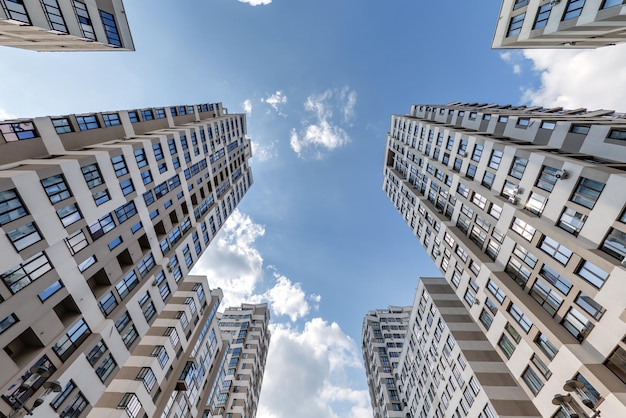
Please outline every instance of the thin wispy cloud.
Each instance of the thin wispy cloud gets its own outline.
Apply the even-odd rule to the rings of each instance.
[[[299,157],[304,158],[308,156],[315,158],[322,158],[324,153],[345,145],[351,140],[345,129],[340,124],[348,124],[354,119],[357,96],[355,91],[346,86],[341,89],[330,89],[320,94],[310,96],[305,100],[304,109],[308,114],[303,121],[304,128],[299,129],[292,129],[290,137],[290,145],[292,149]],[[335,116],[338,112],[339,118]]]
[[[17,117],[7,112],[5,109],[1,108],[0,109],[0,120],[7,120],[14,119]]]
[[[252,149],[252,157],[254,161],[264,162],[276,158],[278,155],[277,146],[277,141],[265,142],[255,141],[251,141]]]
[[[287,115],[283,113],[281,109],[287,102],[287,96],[280,89],[273,94],[262,100],[268,104],[281,116],[286,117]]]
[[[522,68],[520,64],[524,59],[523,53],[520,51],[509,51],[500,53],[500,58],[505,62],[511,66],[514,74],[522,74]]]
[[[271,3],[273,1],[271,0],[239,0],[240,2],[250,4],[251,6],[266,5]]]
[[[626,111],[626,96],[622,94],[609,94],[613,92],[622,92],[626,90],[626,43],[592,50],[524,50],[524,57],[532,61],[533,69],[540,73],[541,83],[539,87],[525,90],[523,98],[526,102],[543,106],[559,106],[572,109],[582,107],[593,109],[611,109],[619,111]]]

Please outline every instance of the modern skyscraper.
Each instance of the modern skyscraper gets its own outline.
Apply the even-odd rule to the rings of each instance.
[[[5,416],[24,405],[29,409],[52,380],[60,382],[65,399],[51,404],[48,398],[36,411],[47,415],[67,409],[66,416],[83,416],[91,409],[96,413],[115,404],[134,417],[142,410],[151,415],[160,411],[158,394],[168,389],[176,379],[191,392],[199,388],[180,378],[183,367],[193,362],[197,385],[203,378],[197,352],[188,351],[212,325],[205,312],[216,307],[214,294],[209,298],[210,290],[193,278],[184,278],[253,182],[248,162],[251,152],[244,115],[230,115],[219,103],[16,120],[0,122],[0,278],[0,360],[1,414]],[[168,388],[132,382],[136,368],[150,367],[157,382],[166,381]],[[170,392],[160,396],[169,399]]]
[[[0,0],[0,45],[9,46],[38,51],[95,51],[120,50],[135,50],[124,8],[121,0]]]
[[[473,318],[543,417],[567,417],[571,407],[590,416],[597,407],[607,416],[626,416],[626,286],[626,262],[626,192],[623,186],[626,176],[626,117],[609,110],[590,111],[459,103],[444,105],[412,105],[409,115],[393,115],[385,153],[383,189],[454,289]]]
[[[626,9],[622,0],[503,0],[492,45],[492,48],[594,48],[612,45],[626,41],[626,24],[624,20],[626,15]]]
[[[411,307],[399,307],[391,306],[387,309],[379,309],[368,312],[364,319],[362,331],[362,350],[370,395],[370,399],[375,418],[405,418],[398,378],[399,374],[399,359],[405,339]]]
[[[447,282],[439,278],[420,278],[414,300],[404,348],[400,359],[401,395],[406,404],[403,417],[466,417],[490,418],[501,417],[537,417],[541,416],[524,391],[519,386],[483,333],[473,321],[469,313]]]
[[[224,343],[230,347],[226,356],[222,374],[216,383],[218,390],[214,390],[207,401],[208,409],[202,417],[247,418],[254,418],[256,415],[270,340],[270,332],[268,328],[270,316],[269,307],[265,304],[243,304],[239,307],[228,307],[221,316],[219,325]]]

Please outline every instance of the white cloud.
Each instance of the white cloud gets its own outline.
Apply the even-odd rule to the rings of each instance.
[[[520,51],[506,51],[508,52],[503,52],[499,54],[501,59],[507,64],[511,65],[514,74],[522,74],[522,67],[520,64],[524,59],[523,53]]]
[[[15,118],[17,117],[7,112],[5,109],[1,108],[0,109],[0,121],[3,120],[17,119]]]
[[[224,294],[224,301],[221,306],[232,306],[237,305],[248,300],[253,293],[257,285],[262,281],[263,271],[263,259],[260,253],[254,246],[255,241],[265,234],[265,228],[261,225],[254,223],[249,216],[235,210],[224,225],[221,230],[193,269],[192,274],[206,275],[211,288],[222,287]]]
[[[304,157],[305,151],[310,150],[315,158],[323,157],[322,151],[330,151],[345,145],[351,141],[347,132],[333,120],[334,111],[338,110],[341,114],[343,123],[349,122],[356,116],[354,111],[357,96],[355,91],[351,90],[347,86],[341,89],[330,89],[319,95],[312,95],[307,98],[304,104],[304,109],[311,115],[302,122],[306,126],[299,131],[293,128],[290,137],[290,146],[299,157]]]
[[[345,375],[354,368],[364,374],[360,361],[361,354],[357,344],[341,330],[338,324],[328,322],[320,318],[314,318],[306,323],[302,331],[286,324],[275,324],[270,327],[272,333],[258,414],[258,418],[336,418],[341,417],[362,418],[371,417],[372,412],[369,406],[369,396],[367,390],[354,390]]]
[[[252,303],[268,302],[272,310],[272,313],[276,315],[286,315],[294,322],[308,314],[311,308],[307,301],[307,297],[300,283],[294,283],[285,276],[280,274],[274,269],[273,276],[276,280],[274,286],[261,295],[255,295],[252,300]],[[316,295],[311,295],[312,301],[319,304],[321,298]]]
[[[252,111],[252,103],[250,99],[246,99],[242,104],[243,109],[245,113],[250,114]]]
[[[571,109],[582,107],[590,109],[598,109],[602,108],[620,111],[626,111],[626,97],[623,93],[626,89],[626,44],[600,48],[593,50],[524,50],[524,56],[533,62],[533,69],[541,74],[541,84],[537,89],[532,88],[525,90],[523,99],[536,105],[547,106],[560,106]]]
[[[287,104],[287,97],[282,91],[278,90],[277,92],[262,100],[268,104],[280,115],[284,117],[287,116],[280,109],[281,105]]]
[[[252,155],[254,160],[262,162],[278,157],[278,152],[276,148],[276,140],[269,143],[263,143],[256,141],[251,141],[252,149]]]
[[[251,5],[251,6],[264,5],[270,4],[273,1],[271,0],[238,0],[243,3],[247,3]]]

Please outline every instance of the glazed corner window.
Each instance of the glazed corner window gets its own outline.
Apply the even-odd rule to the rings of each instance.
[[[73,131],[70,122],[68,118],[62,118],[60,119],[53,119],[52,122],[56,132],[59,134],[69,133]]]
[[[104,28],[107,39],[108,44],[118,47],[122,46],[117,26],[113,15],[109,13],[99,10],[99,12]]]
[[[95,129],[96,129],[100,127],[96,115],[89,115],[87,116],[77,116],[76,118],[79,128],[80,131]]]
[[[581,205],[590,209],[594,207],[595,203],[599,197],[605,185],[605,184],[600,182],[583,177],[580,180],[570,200]]]
[[[38,135],[32,122],[16,122],[14,123],[0,123],[0,131],[2,135],[7,142],[29,139],[37,137]]]
[[[589,133],[590,129],[590,125],[587,125],[573,124],[570,129],[570,132],[573,133],[579,134],[586,135]]]
[[[587,216],[572,209],[566,207],[564,211],[561,216],[557,225],[562,229],[576,236],[578,235],[585,223]]]
[[[510,37],[518,35],[521,31],[525,17],[526,13],[522,13],[512,17],[510,20],[509,26],[506,37]]]

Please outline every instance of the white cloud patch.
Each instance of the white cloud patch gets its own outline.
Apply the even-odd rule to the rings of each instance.
[[[524,50],[524,57],[532,61],[534,70],[541,74],[541,85],[537,88],[527,89],[524,93],[523,99],[535,105],[548,106],[560,106],[571,109],[582,107],[590,109],[613,109],[621,112],[626,111],[626,97],[623,93],[626,89],[626,43],[592,50]]]
[[[286,95],[282,91],[278,90],[273,94],[262,100],[268,104],[281,116],[286,117],[287,115],[282,112],[281,109],[282,105],[286,104],[288,99]]]
[[[266,5],[271,3],[273,1],[271,0],[238,0],[243,3],[247,3],[251,5],[251,6]]]
[[[500,58],[505,62],[510,65],[515,75],[516,74],[522,74],[522,67],[520,64],[524,59],[523,53],[519,51],[509,51],[500,53]]]
[[[338,324],[328,322],[320,318],[314,318],[306,323],[302,331],[285,324],[275,324],[271,326],[272,338],[269,350],[264,380],[260,400],[258,418],[339,418],[360,418],[371,417],[372,412],[369,406],[369,396],[367,390],[353,390],[346,378],[347,371],[355,369],[364,374],[360,361],[361,354],[357,344],[341,330]]]
[[[245,113],[250,114],[251,114],[252,110],[252,102],[250,99],[246,99],[242,104],[242,107]]]
[[[285,276],[280,274],[273,268],[273,276],[275,280],[274,286],[261,295],[255,295],[252,300],[252,303],[257,303],[268,302],[273,314],[276,315],[284,315],[289,317],[291,321],[296,321],[309,313],[311,308],[307,301],[307,297],[300,283],[294,283]]]
[[[334,112],[340,112],[342,123],[350,123],[354,118],[357,93],[347,87],[340,89],[330,89],[319,95],[312,95],[307,98],[304,104],[304,109],[310,114],[303,122],[304,127],[300,130],[292,129],[290,137],[290,146],[299,157],[307,156],[306,151],[311,151],[315,159],[323,156],[322,151],[331,151],[350,142],[350,137],[343,127],[339,126],[334,119]]]
[[[251,141],[252,149],[252,156],[254,160],[261,162],[267,161],[274,158],[278,157],[278,152],[276,148],[276,141],[272,141],[268,143],[263,143],[256,141]]]
[[[258,284],[262,281],[263,271],[263,259],[260,253],[254,246],[255,241],[265,234],[265,228],[261,225],[254,223],[249,216],[235,210],[224,225],[222,229],[192,270],[192,274],[206,275],[211,288],[219,287],[223,289],[225,299],[221,306],[234,306],[246,301],[250,298]]]
[[[0,109],[0,120],[5,120],[16,119],[16,116],[13,115],[7,112],[5,109],[1,108]]]

